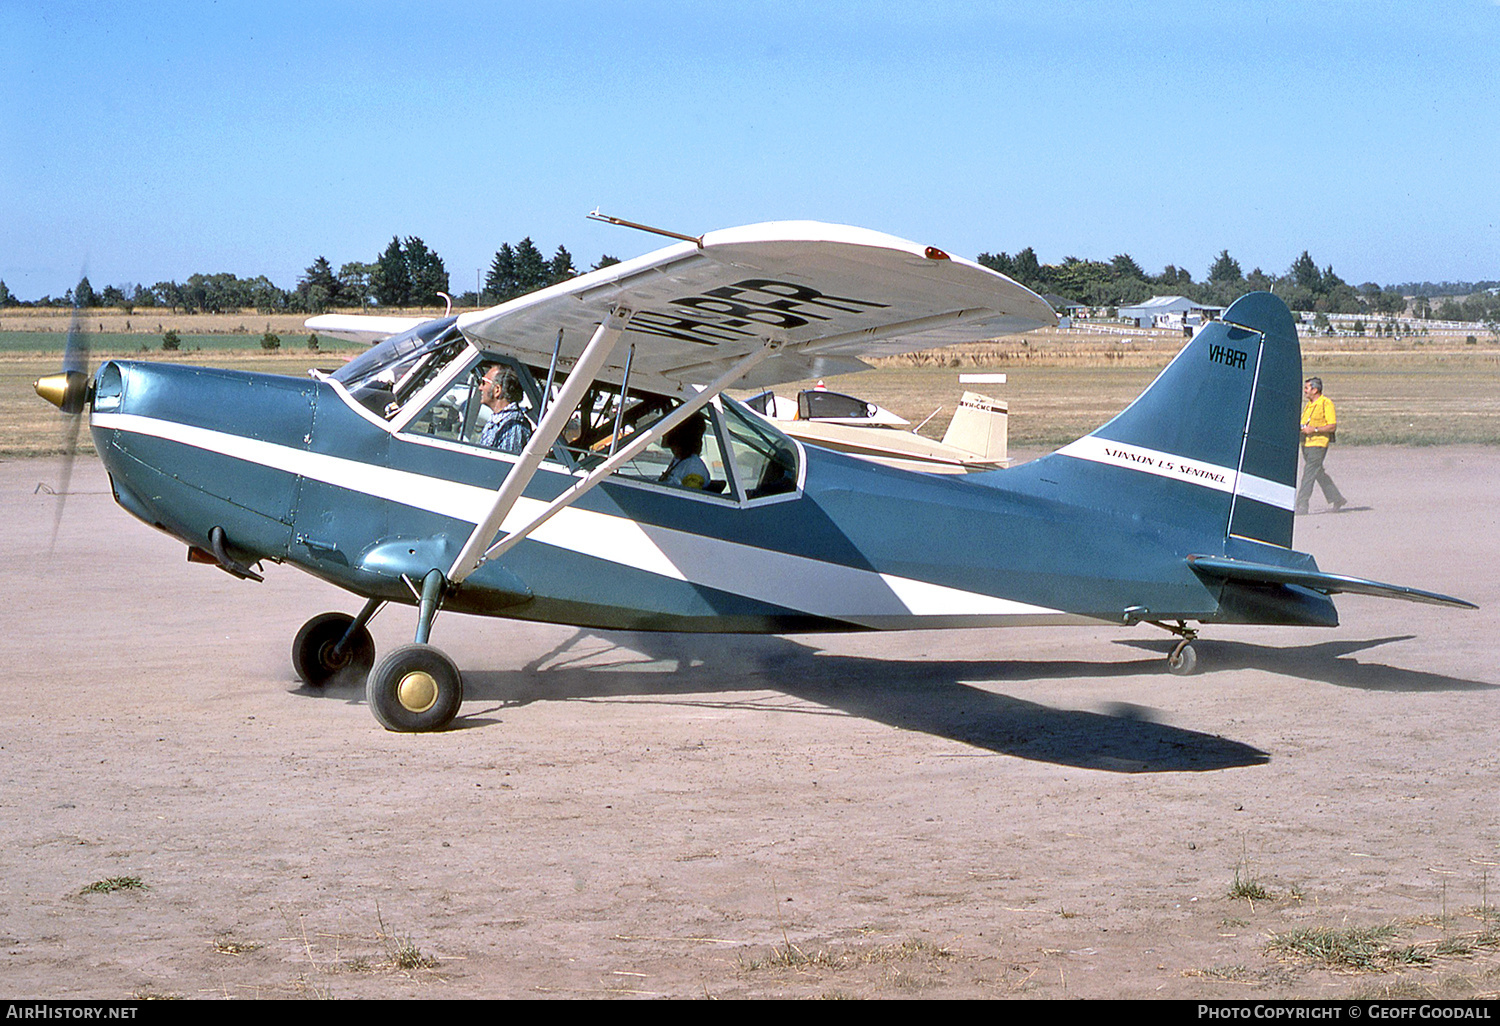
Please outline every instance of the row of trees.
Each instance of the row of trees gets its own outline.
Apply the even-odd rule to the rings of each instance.
[[[88,309],[111,307],[131,312],[137,309],[164,308],[172,311],[218,313],[252,308],[261,313],[318,313],[334,307],[427,307],[443,305],[440,293],[450,293],[450,277],[442,258],[418,237],[394,238],[374,262],[347,261],[335,272],[329,260],[320,254],[304,271],[292,290],[281,289],[263,275],[245,280],[229,273],[191,275],[185,282],[163,281],[149,287],[132,283],[96,290],[86,276],[62,297],[45,296],[33,302],[23,302],[0,280],[0,307],[32,306],[39,307],[72,306]],[[507,242],[497,251],[481,291],[469,290],[453,296],[459,306],[492,305],[578,275],[570,252],[560,245],[551,260],[545,259],[529,237],[514,245]],[[605,254],[593,269],[619,262]]]
[[[1155,296],[1180,296],[1213,306],[1228,306],[1246,293],[1275,293],[1293,309],[1324,314],[1404,314],[1410,292],[1392,285],[1381,286],[1372,281],[1354,288],[1329,266],[1321,269],[1306,250],[1282,275],[1269,275],[1258,267],[1247,274],[1225,248],[1214,261],[1204,282],[1195,282],[1189,270],[1169,264],[1159,275],[1148,275],[1130,254],[1120,254],[1108,262],[1065,257],[1061,264],[1042,264],[1030,247],[1017,254],[980,254],[980,263],[1041,293],[1053,293],[1071,302],[1094,306],[1129,306]],[[1478,288],[1463,303],[1451,298],[1437,308],[1420,296],[1413,311],[1417,316],[1456,321],[1493,321],[1500,317],[1500,296]]]
[[[1414,316],[1447,320],[1500,321],[1500,289],[1486,289],[1495,283],[1477,283],[1467,298],[1444,297],[1429,283],[1383,287],[1373,282],[1351,287],[1329,266],[1321,268],[1305,250],[1283,274],[1273,275],[1254,267],[1247,275],[1226,249],[1214,260],[1204,281],[1195,281],[1188,270],[1169,264],[1157,275],[1148,274],[1128,253],[1103,261],[1066,257],[1058,264],[1042,264],[1030,246],[1014,255],[981,253],[977,261],[1036,290],[1095,307],[1130,305],[1160,294],[1176,294],[1207,304],[1226,306],[1245,291],[1273,291],[1294,310],[1327,313],[1402,315],[1412,295]],[[294,312],[318,313],[333,307],[431,307],[443,303],[439,293],[451,293],[449,275],[442,258],[418,237],[395,238],[373,262],[345,262],[337,272],[321,254],[307,267],[292,290],[281,289],[264,276],[244,280],[228,273],[191,275],[186,282],[164,281],[149,287],[131,283],[95,291],[86,277],[62,297],[46,297],[24,304],[0,280],[0,306],[46,306],[115,307],[127,310],[158,307],[187,312],[222,312],[252,308],[261,313]],[[568,279],[579,273],[568,250],[560,244],[549,261],[528,236],[516,244],[504,243],[496,253],[480,288],[453,295],[459,306],[491,306]],[[607,253],[593,266],[593,270],[619,262]]]

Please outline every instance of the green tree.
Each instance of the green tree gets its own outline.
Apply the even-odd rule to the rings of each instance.
[[[1231,286],[1243,283],[1244,279],[1239,263],[1231,256],[1226,248],[1219,255],[1210,268],[1208,275],[1208,281],[1213,284]]]
[[[0,281],[0,307],[9,307],[17,305],[19,301],[16,298],[10,291],[2,279]]]
[[[1192,275],[1187,269],[1168,264],[1164,268],[1161,274],[1154,279],[1154,284],[1162,289],[1174,294],[1181,294],[1185,295],[1193,291],[1191,287],[1193,284]]]
[[[981,252],[975,260],[983,266],[1002,274],[1014,278],[1014,260],[1006,253],[993,254],[986,252]]]
[[[1406,307],[1406,299],[1400,290],[1390,287],[1385,287],[1374,298],[1374,304],[1377,311],[1381,313],[1397,315],[1405,313]]]
[[[90,308],[99,306],[99,299],[89,282],[88,278],[84,276],[73,291],[73,303],[80,308]]]
[[[372,292],[372,276],[375,268],[375,264],[351,261],[342,265],[337,276],[340,303],[362,308],[369,304]]]
[[[1294,261],[1289,270],[1289,274],[1292,279],[1292,284],[1299,288],[1318,293],[1322,284],[1322,279],[1320,271],[1308,252],[1304,250],[1300,257]]]
[[[530,238],[525,236],[515,248],[515,272],[516,284],[522,294],[528,294],[549,284],[550,274],[548,264]]]
[[[1032,247],[1027,247],[1015,255],[1013,266],[1016,272],[1014,276],[1017,281],[1030,287],[1033,282],[1040,286],[1045,286],[1042,273],[1042,266]]]
[[[437,305],[440,301],[439,293],[449,292],[449,275],[442,260],[437,253],[429,249],[420,238],[408,236],[405,245],[405,257],[410,279],[409,304],[421,306]]]
[[[579,273],[573,264],[571,255],[564,246],[559,245],[548,267],[548,284],[555,284],[573,278]]]
[[[411,279],[405,253],[398,237],[393,237],[391,242],[377,260],[371,276],[371,291],[378,305],[397,307],[409,305],[411,292]]]
[[[1111,265],[1113,272],[1117,277],[1144,281],[1146,274],[1136,261],[1129,254],[1118,254],[1112,258]]]
[[[173,281],[156,282],[151,291],[158,301],[157,305],[170,308],[174,313],[179,311],[183,304],[181,285]]]
[[[503,244],[496,253],[484,283],[484,301],[504,302],[520,294],[518,289],[515,266],[515,252],[508,242]]]
[[[621,262],[618,258],[608,254],[603,254],[597,262],[592,265],[591,270],[598,270],[608,266],[612,266]]]
[[[296,292],[302,309],[307,312],[320,313],[340,301],[339,284],[327,259],[320,255],[305,271],[298,283]]]

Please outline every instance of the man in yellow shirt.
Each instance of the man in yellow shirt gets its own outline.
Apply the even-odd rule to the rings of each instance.
[[[1346,500],[1323,467],[1330,442],[1334,439],[1336,428],[1336,416],[1333,403],[1322,392],[1321,378],[1311,377],[1305,381],[1304,395],[1307,401],[1301,416],[1302,454],[1304,467],[1295,502],[1295,513],[1307,514],[1314,483],[1319,484],[1326,499],[1337,513],[1346,505]]]

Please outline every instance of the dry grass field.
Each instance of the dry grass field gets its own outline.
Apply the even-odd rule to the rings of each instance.
[[[1003,371],[1010,377],[1006,384],[979,388],[1010,403],[1010,444],[1021,451],[1056,447],[1093,429],[1128,405],[1182,346],[1182,337],[1169,332],[1150,332],[1126,338],[1078,330],[1049,330],[883,360],[870,372],[828,379],[827,386],[872,400],[917,423],[930,417],[922,433],[940,438],[961,392],[958,373],[975,370]],[[1500,444],[1500,339],[1478,328],[1474,345],[1461,335],[1437,335],[1408,340],[1304,337],[1304,372],[1321,375],[1341,414],[1340,444]],[[302,315],[168,315],[151,310],[128,317],[116,311],[91,316],[86,324],[95,358],[141,358],[302,375],[312,366],[332,367],[359,349],[324,339],[317,354],[307,351]],[[33,395],[32,381],[56,370],[69,315],[60,311],[0,317],[0,456],[42,455],[61,451],[63,418]],[[158,323],[183,335],[184,351],[164,354],[159,346]],[[282,337],[282,350],[271,354],[260,348],[260,333],[269,330]],[[811,385],[812,381],[781,386],[783,395]]]

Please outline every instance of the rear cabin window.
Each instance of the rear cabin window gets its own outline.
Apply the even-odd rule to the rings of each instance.
[[[799,418],[804,420],[821,419],[867,419],[875,415],[876,407],[864,400],[839,393],[822,390],[803,390],[798,395]]]

